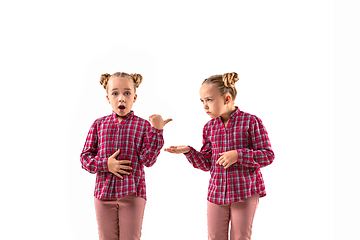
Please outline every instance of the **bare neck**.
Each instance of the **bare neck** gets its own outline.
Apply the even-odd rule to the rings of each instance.
[[[236,111],[236,107],[232,104],[232,105],[228,107],[228,109],[224,111],[224,112],[221,116],[222,122],[223,122],[225,127],[226,127],[229,120],[231,114]]]

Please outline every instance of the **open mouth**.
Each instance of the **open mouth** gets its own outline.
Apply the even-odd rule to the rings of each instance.
[[[119,107],[120,110],[124,110],[125,108],[125,106],[121,105]]]

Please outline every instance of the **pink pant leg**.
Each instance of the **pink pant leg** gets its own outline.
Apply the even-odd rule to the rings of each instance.
[[[230,216],[230,204],[215,204],[208,201],[207,204],[207,213],[208,235],[208,239],[211,240],[228,240],[228,235]]]
[[[98,227],[99,239],[102,240],[119,240],[119,234],[118,213],[118,206],[116,202],[116,200],[99,200],[95,198],[94,202]]]
[[[131,194],[116,200],[99,200],[95,198],[95,207],[99,233],[99,240],[139,240],[141,235],[141,230],[145,206],[146,201],[142,198],[138,197],[134,194]]]
[[[208,233],[208,240],[228,240],[229,223],[231,220],[230,240],[250,240],[252,232],[252,225],[256,209],[258,205],[259,201],[259,195],[254,195],[245,200],[234,203],[228,204],[216,204],[207,202],[207,211]]]
[[[119,222],[120,236],[120,240],[140,240],[143,219],[145,206],[146,202],[144,198],[138,197],[134,194],[131,194],[122,198],[119,202]]]
[[[253,195],[247,199],[234,203],[230,204],[231,217],[231,221],[230,240],[250,240],[252,232],[252,225],[254,217],[259,201],[259,195]]]

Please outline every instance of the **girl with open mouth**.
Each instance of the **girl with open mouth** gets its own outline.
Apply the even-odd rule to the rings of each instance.
[[[153,115],[149,117],[149,122],[135,115],[131,109],[137,98],[136,90],[142,81],[142,76],[138,74],[129,74],[122,72],[117,72],[113,74],[103,74],[100,78],[100,83],[106,90],[106,97],[112,108],[112,114],[97,119],[92,125],[88,134],[81,156],[82,168],[96,175],[96,182],[94,194],[95,208],[98,226],[99,237],[101,240],[140,239],[146,198],[144,166],[149,167],[154,164],[164,143],[163,136],[163,127],[173,119],[163,120],[160,115]]]

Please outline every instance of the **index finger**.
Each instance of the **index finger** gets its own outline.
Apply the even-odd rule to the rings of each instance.
[[[118,162],[121,164],[127,164],[132,162],[129,160],[119,160]]]
[[[176,149],[178,147],[176,146],[169,146],[169,147],[165,149]]]
[[[164,151],[166,151],[170,153],[177,153],[176,150],[170,149],[164,149]]]
[[[170,146],[170,147],[164,149],[164,150],[169,152],[174,153],[178,150],[178,147],[174,146]]]
[[[149,115],[149,119],[150,119],[160,116],[158,114],[154,114],[150,116]]]
[[[221,156],[216,162],[216,164],[220,164],[220,160],[221,162],[224,158],[224,156]]]

